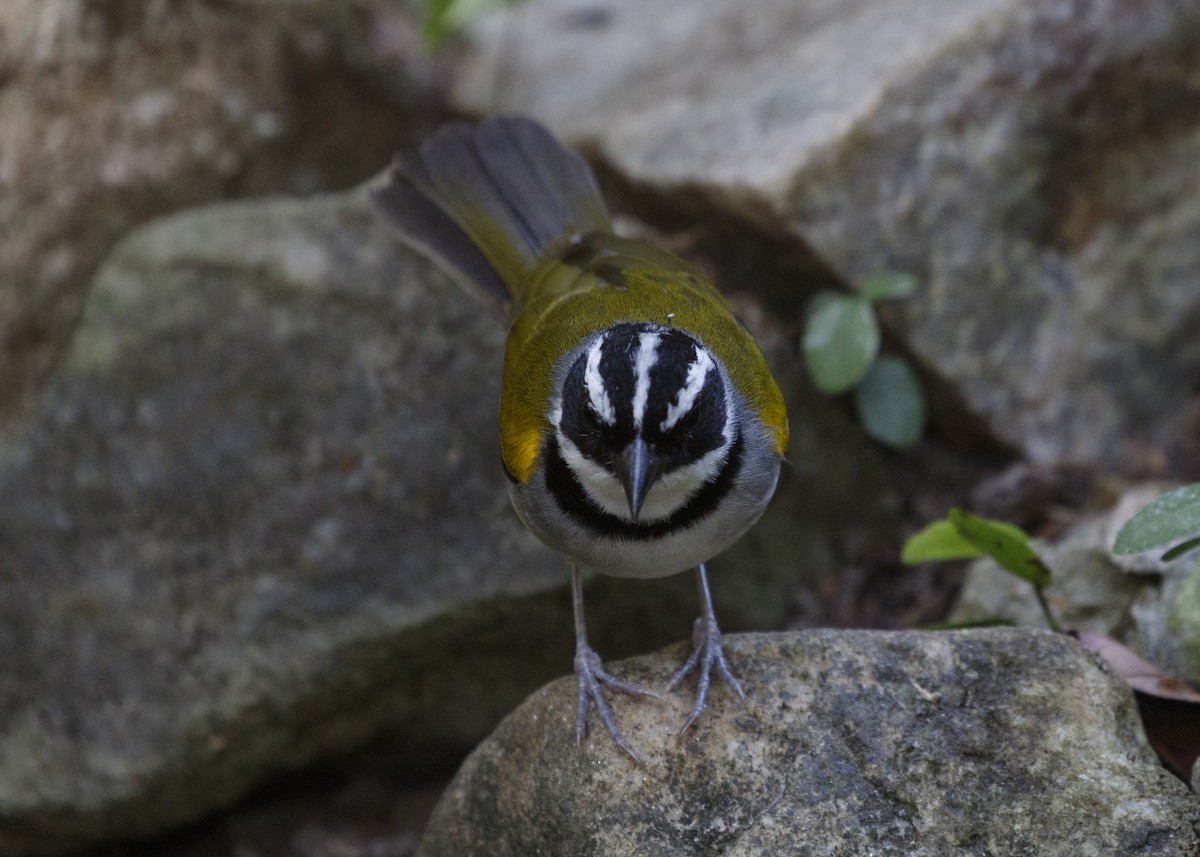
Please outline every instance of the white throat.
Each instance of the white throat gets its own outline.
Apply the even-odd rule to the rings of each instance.
[[[734,440],[735,412],[727,398],[724,442],[694,462],[663,475],[650,488],[640,510],[638,523],[650,523],[667,518],[683,507],[705,483],[715,477],[727,459]],[[561,418],[561,409],[557,406],[551,415],[561,456],[590,499],[601,509],[623,520],[632,522],[626,493],[618,478],[601,465],[586,457],[558,426]]]

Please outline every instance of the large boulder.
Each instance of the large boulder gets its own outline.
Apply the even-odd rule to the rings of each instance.
[[[536,686],[570,670],[572,638],[566,564],[521,527],[510,507],[498,457],[496,416],[504,326],[375,222],[362,190],[327,197],[230,204],[178,215],[138,229],[112,256],[93,285],[80,326],[21,441],[0,447],[0,759],[0,849],[61,850],[100,838],[158,831],[227,803],[270,775],[354,746],[386,729],[411,760],[412,776],[469,748]],[[794,414],[793,466],[763,524],[713,564],[714,591],[727,629],[779,627],[789,616],[799,575],[828,568],[837,532],[880,516],[881,489],[864,505],[857,490],[881,480],[878,458],[838,411],[799,397],[791,345],[743,300],[744,316],[760,335],[790,396]],[[696,609],[693,581],[682,575],[664,582],[596,580],[588,591],[590,630],[606,657],[648,650],[686,636]]]
[[[415,140],[433,127],[430,92],[437,90],[443,64],[420,49],[418,17],[411,7],[374,0],[294,3],[289,0],[248,0],[233,7],[197,0],[162,3],[93,4],[67,0],[8,0],[0,5],[0,312],[0,431],[34,403],[42,382],[66,346],[96,267],[119,239],[138,223],[185,207],[224,198],[277,192],[306,193],[356,184],[381,168],[400,139]],[[393,106],[421,102],[422,114],[380,108],[391,98]]]
[[[691,702],[679,691],[659,704],[617,696],[613,709],[646,764],[634,765],[597,726],[580,747],[573,736],[574,684],[563,679],[534,694],[470,756],[440,802],[417,854],[421,857],[485,854],[501,857],[547,854],[611,857],[631,855],[903,855],[988,854],[1074,857],[1079,854],[1192,855],[1199,845],[1200,805],[1184,784],[1165,772],[1145,744],[1132,695],[1122,682],[1070,638],[1046,632],[1004,629],[950,633],[821,631],[735,636],[727,640],[729,654],[749,693],[744,707],[718,688],[704,718],[685,736],[674,735]],[[618,675],[650,686],[664,682],[683,650],[677,648],[617,665]]]
[[[777,240],[777,252],[797,255],[796,238],[849,285],[882,268],[917,274],[920,293],[895,307],[888,318],[915,358],[951,386],[997,438],[1034,460],[1091,459],[1126,467],[1145,445],[1170,446],[1200,370],[1200,293],[1195,284],[1200,265],[1200,125],[1194,81],[1200,70],[1200,16],[1190,0],[1141,5],[1112,0],[754,0],[738,3],[661,0],[535,0],[476,28],[477,52],[462,73],[456,96],[466,109],[530,112],[574,140],[588,142],[640,199],[686,209],[694,221],[736,222]],[[796,291],[828,285],[796,277]]]
[[[5,654],[0,680],[0,846],[52,850],[106,836],[145,834],[203,813],[236,797],[269,774],[357,744],[388,723],[450,746],[469,745],[526,690],[564,669],[568,652],[551,645],[570,615],[546,590],[566,580],[561,563],[515,523],[495,461],[494,410],[502,329],[467,297],[376,228],[362,192],[305,202],[281,201],[210,208],[160,221],[135,233],[110,260],[94,284],[83,319],[27,433],[0,456],[0,565],[5,575],[0,634]],[[528,618],[513,623],[493,601],[500,592],[510,602],[533,601]],[[457,608],[459,631],[437,620]]]

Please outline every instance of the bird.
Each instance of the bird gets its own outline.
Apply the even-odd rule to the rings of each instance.
[[[661,694],[611,675],[587,640],[581,571],[631,578],[657,578],[695,569],[700,609],[692,630],[692,652],[666,684],[668,694],[696,672],[695,700],[680,735],[705,711],[713,672],[744,702],[746,692],[726,661],[705,565],[739,538],[760,517],[775,489],[789,434],[784,399],[757,345],[716,288],[678,256],[645,241],[617,235],[593,173],[585,160],[531,117],[505,115],[446,123],[408,156],[400,155],[369,191],[373,207],[403,240],[481,297],[508,322],[498,413],[501,458],[513,507],[524,525],[569,562],[575,631],[576,741],[582,742],[592,707],[617,746],[636,761],[642,760],[615,720],[605,689],[648,698]]]

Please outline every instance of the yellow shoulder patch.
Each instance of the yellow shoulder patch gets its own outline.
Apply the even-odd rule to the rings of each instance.
[[[541,441],[542,433],[536,430],[526,430],[507,434],[502,432],[502,458],[506,469],[511,476],[522,483],[527,482],[534,471]]]

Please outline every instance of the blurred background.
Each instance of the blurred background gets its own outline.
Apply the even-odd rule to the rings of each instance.
[[[1169,622],[1190,565],[1114,559],[1108,551],[1118,524],[1167,485],[1200,481],[1200,11],[1188,0],[745,0],[477,0],[8,0],[0,5],[0,853],[409,856],[431,808],[466,752],[528,693],[571,668],[570,606],[564,565],[523,530],[508,506],[493,427],[504,328],[372,219],[362,186],[448,119],[515,111],[537,117],[590,159],[623,230],[660,242],[702,269],[725,291],[765,351],[788,400],[794,438],[778,493],[762,523],[714,565],[713,590],[726,631],[817,627],[911,628],[949,621],[1044,623],[1030,593],[984,565],[901,563],[904,540],[956,506],[1024,527],[1067,572],[1049,597],[1064,623],[1110,635],[1185,678],[1200,674],[1194,641]],[[692,581],[592,581],[589,618],[606,659],[649,651],[688,636]]]

